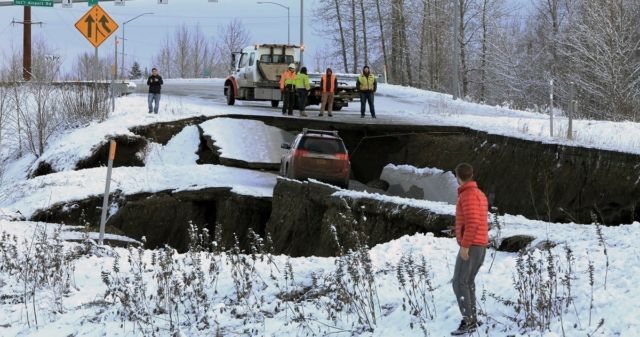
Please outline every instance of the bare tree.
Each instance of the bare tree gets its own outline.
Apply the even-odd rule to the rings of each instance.
[[[470,74],[474,69],[471,68],[471,57],[472,45],[478,31],[479,27],[477,20],[480,12],[477,7],[477,3],[473,0],[455,0],[459,2],[459,10],[458,14],[459,18],[458,40],[460,56],[460,69],[462,85],[462,94],[465,98],[469,93]]]
[[[427,42],[429,27],[429,8],[430,2],[427,0],[423,0],[422,17],[422,22],[420,34],[420,48],[419,52],[420,58],[418,62],[418,76],[422,78],[423,74],[425,61],[428,60],[425,50],[427,47]],[[418,79],[418,84],[420,87],[424,87],[422,81]]]
[[[339,0],[335,0],[336,19],[339,27],[340,37],[341,48],[341,52],[343,63],[343,70],[348,73],[348,67],[346,50],[345,41],[345,36],[342,21],[342,17],[340,13],[340,5]]]
[[[4,85],[0,85],[0,146],[2,146],[4,139],[5,134],[4,132],[7,116],[10,111],[10,90],[7,85],[2,84]],[[1,177],[1,171],[0,174]]]
[[[175,73],[173,69],[174,67],[173,61],[174,57],[172,45],[171,41],[169,36],[166,36],[164,40],[163,45],[160,50],[158,54],[155,56],[154,61],[155,66],[160,68],[166,78],[173,78]]]
[[[192,69],[192,77],[197,78],[203,76],[205,66],[205,62],[207,50],[207,40],[205,37],[199,24],[198,23],[193,30],[191,38],[191,52],[190,50]]]
[[[362,17],[361,16],[362,23],[363,43],[364,63],[365,65],[369,65],[369,55],[367,41],[367,33],[366,20],[366,16],[364,0],[360,0],[360,4]]]
[[[72,71],[73,73],[71,78],[78,80],[93,80],[96,75],[98,79],[104,79],[108,78],[111,71],[112,58],[110,57],[98,59],[97,68],[96,72],[96,63],[94,54],[92,53],[85,52],[78,55],[75,60]]]
[[[383,59],[384,65],[383,65],[385,72],[387,69],[388,63],[386,47],[384,35],[384,26],[383,24],[381,11],[380,4],[380,0],[375,0],[376,4],[376,8],[379,25],[380,33],[381,46],[383,54]]]
[[[530,108],[545,109],[548,104],[548,82],[551,77],[555,80],[557,106],[566,106],[570,80],[576,82],[585,116],[597,118],[638,118],[638,72],[640,31],[640,2],[632,0],[530,0],[534,5],[526,10],[517,7],[519,2],[500,0],[358,0],[326,0],[318,2],[321,30],[337,43],[328,46],[336,57],[340,57],[344,67],[356,71],[357,58],[364,58],[366,63],[388,66],[390,83],[412,85],[444,92],[450,85],[449,73],[454,65],[450,52],[453,46],[458,46],[462,94],[471,99],[492,104],[506,104],[516,108]],[[454,16],[452,6],[457,3],[460,7],[455,16],[459,17],[458,34],[455,40],[448,38]],[[376,10],[367,18],[366,8],[374,6]],[[366,44],[366,56],[355,46]],[[378,21],[376,25],[365,25],[372,20]],[[360,15],[354,15],[358,4]],[[347,50],[352,50],[353,55],[347,55]],[[338,16],[324,15],[329,12]],[[332,22],[335,29],[328,28]]]
[[[487,97],[488,83],[490,77],[488,73],[489,71],[490,53],[492,53],[496,43],[495,38],[495,32],[497,29],[497,23],[503,19],[503,14],[502,10],[503,6],[502,0],[482,0],[480,8],[480,27],[481,31],[480,46],[480,67],[479,90],[478,98],[480,102],[487,102]]]
[[[352,46],[353,54],[352,53],[353,61],[353,73],[357,73],[358,69],[358,39],[357,30],[356,15],[356,11],[355,0],[351,0],[351,20],[352,38],[353,38],[352,42]]]
[[[228,74],[231,52],[238,51],[247,45],[250,37],[242,22],[234,19],[225,26],[221,26],[215,39],[206,36],[199,25],[191,27],[186,25],[180,27],[170,35],[166,36],[162,47],[154,58],[154,62],[162,71],[166,78],[171,78],[176,76],[184,78],[191,77],[195,78],[217,76],[224,76]]]
[[[634,1],[606,0],[580,1],[576,9],[577,14],[568,28],[567,37],[563,42],[563,54],[569,62],[571,73],[567,75],[569,80],[574,81],[583,93],[582,104],[583,116],[594,118],[619,119],[628,119],[637,120],[640,112],[640,63],[638,52],[640,45],[638,9],[640,5]]]
[[[392,0],[391,8],[392,32],[392,41],[391,60],[392,76],[391,76],[393,83],[405,85],[410,85],[412,81],[411,78],[411,68],[410,55],[411,51],[407,42],[407,27],[405,17],[405,9],[404,0]]]
[[[222,49],[221,51],[222,53],[221,57],[225,58],[230,60],[231,54],[233,52],[239,51],[247,45],[250,39],[250,35],[240,20],[234,19],[225,26],[221,28],[220,27],[219,36],[221,36],[221,41],[220,45]],[[225,63],[229,65],[229,62]]]
[[[177,69],[178,76],[181,78],[185,78],[189,77],[190,71],[190,66],[192,65],[191,58],[191,54],[192,34],[188,26],[184,24],[175,31],[174,36],[174,64],[176,65]]]

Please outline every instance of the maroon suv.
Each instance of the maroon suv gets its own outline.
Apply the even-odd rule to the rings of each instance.
[[[292,144],[282,144],[282,148],[288,150],[281,158],[280,174],[285,177],[302,180],[310,178],[336,185],[348,189],[350,172],[350,163],[348,153],[342,140],[338,135],[337,131],[331,131],[304,129],[302,133],[298,134]]]

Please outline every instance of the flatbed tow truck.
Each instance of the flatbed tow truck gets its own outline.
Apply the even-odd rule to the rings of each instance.
[[[288,69],[289,64],[294,63],[299,69],[299,63],[296,58],[300,51],[300,47],[295,45],[271,44],[265,44],[245,47],[242,51],[232,53],[232,74],[226,78],[224,86],[224,93],[228,105],[234,105],[236,100],[257,101],[270,101],[273,108],[277,108],[282,99],[279,84],[281,74]],[[334,98],[333,110],[338,111],[356,98],[358,94],[355,85],[357,75],[345,75],[337,74],[338,86]],[[322,91],[320,84],[322,73],[309,73],[311,87],[307,105],[315,105],[320,104]]]

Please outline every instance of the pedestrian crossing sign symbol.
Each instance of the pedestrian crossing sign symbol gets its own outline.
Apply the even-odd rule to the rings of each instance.
[[[97,48],[111,35],[118,29],[118,26],[114,20],[97,4],[92,7],[76,22],[75,26],[80,32],[93,46]]]

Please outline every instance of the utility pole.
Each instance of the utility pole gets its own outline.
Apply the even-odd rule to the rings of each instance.
[[[118,76],[118,45],[119,41],[117,35],[115,38],[115,54],[114,71],[113,69],[114,75],[113,73],[114,80],[117,80]]]
[[[23,79],[27,81],[31,80],[32,76],[32,56],[31,58],[32,50],[32,38],[31,40],[32,34],[31,25],[36,24],[41,25],[43,22],[31,22],[31,6],[24,6],[23,17],[23,21],[21,22],[13,20],[12,24],[23,24]]]
[[[303,31],[304,17],[303,4],[303,0],[300,0],[300,67],[304,66],[303,65],[304,44],[303,39]]]
[[[453,99],[456,100],[459,96],[459,66],[460,62],[459,57],[460,57],[459,48],[459,33],[460,17],[459,0],[453,0],[454,4],[453,8],[454,10],[453,16],[454,16],[453,42],[454,43],[453,50],[453,69],[452,73],[453,77]]]
[[[112,112],[115,111],[115,83],[117,79],[118,65],[118,38],[116,34],[114,41],[115,39],[115,44],[114,42],[115,48],[115,61],[113,65],[112,66],[112,76],[110,88],[111,98],[112,108]]]
[[[123,79],[124,81],[124,74],[125,54],[125,27],[126,21],[122,26],[122,38],[121,40],[122,44],[122,48],[121,57],[122,57],[121,61],[121,66],[120,75]]]
[[[32,75],[31,58],[31,6],[24,6],[23,21],[24,28],[23,41],[23,80],[27,81],[31,80]]]

